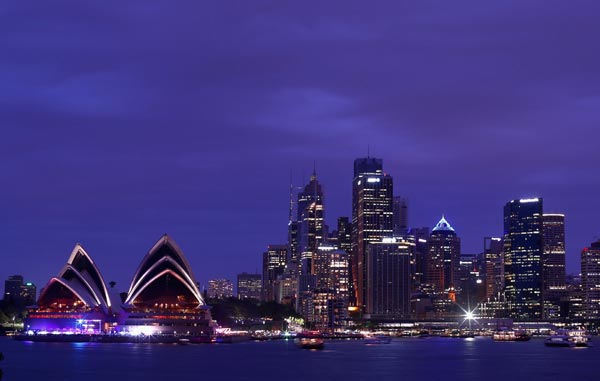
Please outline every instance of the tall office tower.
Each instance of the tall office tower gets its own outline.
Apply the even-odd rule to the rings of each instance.
[[[586,319],[600,319],[600,239],[590,245],[590,247],[584,248],[581,254],[581,286],[583,294],[583,317]]]
[[[284,273],[286,263],[287,251],[287,245],[269,245],[267,251],[263,253],[262,293],[262,301],[275,301],[274,288],[275,281]]]
[[[455,288],[459,288],[460,268],[460,260],[461,242],[454,229],[442,215],[441,219],[432,230],[428,241],[427,276],[427,283],[432,286],[434,292],[439,293]]]
[[[299,225],[298,237],[301,260],[301,270],[303,274],[308,274],[312,273],[312,258],[318,247],[323,241],[326,236],[324,229],[324,201],[322,188],[317,179],[316,172],[313,172],[309,182],[302,191],[298,193],[298,204],[297,218]]]
[[[543,214],[543,239],[544,247],[543,251],[544,283],[544,291],[562,291],[566,289],[565,280],[566,275],[565,270],[565,218],[563,214]]]
[[[427,277],[427,260],[429,247],[428,242],[430,236],[429,227],[423,227],[421,228],[411,228],[408,235],[414,237],[415,243],[413,275],[413,292],[419,292],[423,291],[423,287],[426,283]]]
[[[350,222],[348,217],[339,217],[337,221],[337,242],[340,249],[345,251],[350,254],[352,247],[352,226]]]
[[[207,293],[209,298],[213,298],[224,299],[229,298],[233,296],[233,282],[229,280],[225,279],[211,279],[208,283],[208,288]]]
[[[288,254],[287,263],[290,268],[295,267],[299,267],[300,252],[298,236],[299,230],[299,222],[290,220],[288,226]]]
[[[565,259],[565,232],[564,223],[565,219],[563,214],[543,214],[543,255],[542,259],[543,265],[543,317],[547,319],[560,319],[563,314],[561,311],[565,307],[563,301],[567,296],[566,288]]]
[[[485,298],[491,300],[501,300],[500,294],[504,288],[504,269],[503,246],[503,242],[501,238],[495,237],[484,237],[484,252],[483,250],[485,265],[485,285],[486,291]]]
[[[244,272],[237,275],[237,293],[238,299],[250,299],[261,300],[262,278],[261,274],[251,274]]]
[[[410,317],[410,305],[411,285],[412,281],[410,260],[415,244],[402,238],[384,238],[379,242],[370,242],[367,249],[367,267],[366,312],[373,319],[401,319]]]
[[[543,304],[543,264],[542,260],[543,252],[543,200],[539,198],[511,200],[504,207],[504,249],[505,271],[505,295],[509,310],[509,316],[515,319],[529,320],[542,318]]]
[[[349,255],[346,251],[339,249],[335,246],[327,245],[322,245],[318,249],[313,262],[314,266],[316,285],[315,289],[313,293],[314,321],[318,329],[324,329],[331,330],[338,326],[342,325],[346,322],[348,315],[349,287],[350,282],[349,271]]]
[[[393,199],[393,228],[395,236],[403,236],[407,233],[408,225],[408,200],[399,196],[395,196]]]
[[[353,193],[352,198],[352,264],[353,280],[357,306],[362,308],[366,306],[367,270],[366,266],[367,252],[367,245],[371,242],[381,242],[382,238],[393,236],[393,181],[392,177],[384,173],[382,167],[382,160],[368,157],[356,159],[354,163],[354,176],[352,184]]]

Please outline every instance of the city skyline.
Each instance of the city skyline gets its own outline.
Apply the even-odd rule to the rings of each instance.
[[[118,288],[127,289],[139,258],[156,238],[166,232],[180,243],[203,286],[212,278],[235,279],[236,274],[260,272],[261,256],[269,244],[284,244],[287,239],[290,172],[294,186],[305,186],[315,165],[326,203],[325,221],[333,231],[338,217],[352,217],[352,160],[369,155],[383,159],[385,172],[394,178],[394,195],[408,199],[409,226],[432,228],[443,214],[459,233],[463,253],[481,253],[485,236],[502,237],[502,207],[511,199],[544,197],[544,212],[565,214],[567,273],[579,273],[580,251],[600,236],[596,215],[600,209],[600,179],[595,175],[600,153],[592,144],[598,139],[600,55],[593,47],[600,28],[595,17],[600,11],[598,4],[580,2],[544,7],[544,3],[439,5],[436,9],[423,4],[389,4],[380,8],[333,2],[319,5],[319,13],[301,5],[212,4],[139,4],[128,7],[108,2],[98,6],[60,3],[48,8],[19,4],[5,5],[0,15],[0,47],[5,53],[0,61],[0,116],[3,129],[0,237],[4,243],[0,280],[19,273],[40,288],[59,268],[65,254],[79,241]],[[23,22],[43,19],[44,23]]]

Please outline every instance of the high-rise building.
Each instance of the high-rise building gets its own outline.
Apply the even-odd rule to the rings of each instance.
[[[428,241],[427,278],[427,282],[437,294],[451,289],[459,287],[460,269],[461,242],[454,229],[443,216],[432,230]]]
[[[493,300],[491,299],[500,300],[500,294],[504,288],[504,269],[503,246],[502,239],[497,237],[484,237],[484,250],[483,252],[485,264],[485,277],[486,299]]]
[[[368,157],[356,159],[354,163],[354,176],[352,184],[352,264],[353,280],[357,306],[364,308],[366,304],[367,274],[367,245],[372,242],[381,242],[383,238],[393,236],[393,180],[391,176],[383,172],[381,159]]]
[[[275,281],[284,273],[286,263],[288,245],[269,245],[267,251],[263,253],[262,293],[262,301],[275,301],[274,288]]]
[[[36,300],[36,286],[30,282],[24,282],[23,276],[19,275],[11,275],[5,282],[4,301],[22,307],[35,304]]]
[[[584,248],[581,254],[581,287],[583,295],[582,299],[583,309],[583,317],[586,319],[600,319],[600,239],[590,245],[590,247]]]
[[[209,298],[215,298],[222,299],[229,298],[233,296],[233,282],[227,279],[213,279],[209,280],[207,293]]]
[[[350,255],[352,248],[352,226],[350,221],[348,217],[339,217],[337,221],[337,235],[338,239],[337,242],[340,249],[345,251]]]
[[[317,250],[318,246],[323,242],[325,237],[324,210],[324,200],[322,187],[317,179],[316,172],[314,170],[309,182],[302,191],[298,193],[298,201],[297,220],[299,225],[298,236],[301,264],[301,270],[303,274],[308,274],[312,273],[312,259]]]
[[[505,270],[505,294],[508,305],[510,317],[523,320],[538,319],[542,318],[543,299],[543,200],[539,198],[511,200],[504,207],[504,248]]]
[[[544,318],[549,319],[559,319],[565,314],[560,311],[565,304],[561,302],[567,295],[565,279],[566,277],[565,266],[565,218],[563,214],[543,214],[543,255],[542,259],[543,265],[543,282]]]
[[[393,225],[394,235],[398,236],[402,236],[406,234],[408,227],[408,200],[399,196],[395,196],[393,199]]]
[[[560,290],[558,291],[565,291],[565,281],[566,274],[565,269],[565,218],[563,214],[543,214],[543,236],[544,248],[543,252],[544,282],[544,292]]]
[[[238,299],[252,299],[261,300],[262,278],[261,274],[251,274],[244,272],[237,275],[237,291]]]
[[[427,260],[429,248],[428,242],[430,234],[428,227],[424,227],[420,228],[410,228],[409,237],[414,237],[415,245],[413,271],[413,292],[419,292],[424,291],[422,287],[426,285],[427,275]]]
[[[367,249],[367,277],[366,300],[366,312],[373,319],[396,319],[409,318],[411,310],[410,300],[412,283],[410,259],[415,244],[402,238],[384,238],[379,242],[370,242]]]
[[[314,268],[316,284],[313,294],[313,301],[314,311],[313,315],[314,321],[318,329],[333,329],[337,326],[343,325],[347,319],[348,315],[349,287],[350,282],[349,271],[349,254],[345,251],[330,245],[322,245],[318,249],[314,259]]]

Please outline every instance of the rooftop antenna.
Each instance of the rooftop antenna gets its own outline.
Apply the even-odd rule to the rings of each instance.
[[[368,144],[368,153],[367,158],[370,158],[370,144]]]

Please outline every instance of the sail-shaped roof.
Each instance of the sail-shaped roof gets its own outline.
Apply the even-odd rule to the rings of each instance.
[[[160,304],[183,305],[191,305],[198,307],[205,304],[197,285],[189,264],[183,253],[171,237],[165,234],[150,250],[143,259],[135,273],[124,304],[129,306],[138,305],[144,305],[148,306]]]
[[[49,306],[58,301],[63,301],[80,302],[91,308],[99,308],[107,314],[111,306],[111,301],[103,278],[98,268],[89,255],[79,243],[74,248],[67,263],[61,270],[57,276],[52,278],[45,287],[38,300],[38,305],[43,306]]]

